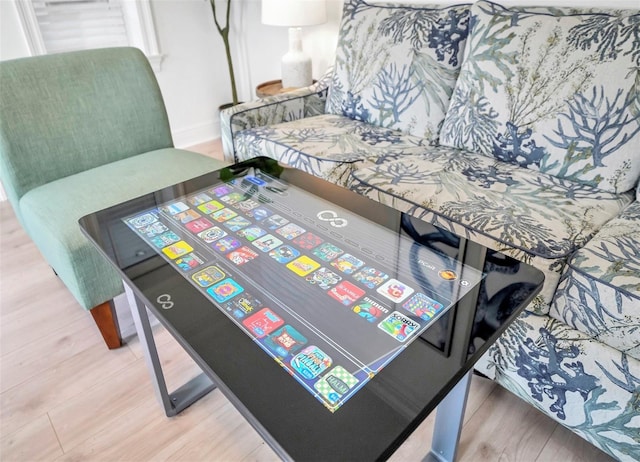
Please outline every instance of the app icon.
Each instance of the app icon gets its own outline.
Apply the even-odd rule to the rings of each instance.
[[[258,257],[257,253],[248,247],[244,246],[227,254],[226,257],[235,264],[239,266],[244,264]]]
[[[390,279],[376,290],[377,292],[393,302],[399,303],[406,299],[410,295],[414,292],[414,289],[399,281],[395,279]]]
[[[284,323],[285,322],[269,308],[264,308],[245,319],[242,324],[253,333],[256,337],[261,338],[267,335]]]
[[[144,226],[148,225],[158,220],[157,219],[156,215],[152,213],[145,213],[141,215],[128,220],[129,224],[130,224],[136,228],[140,228]]]
[[[228,194],[228,195],[220,197],[220,200],[224,202],[229,205],[232,205],[237,203],[245,199],[247,199],[246,198],[245,194],[237,192],[232,192]]]
[[[238,209],[244,212],[248,212],[255,208],[259,206],[260,204],[252,199],[246,199],[246,200],[239,202],[234,206],[238,208]]]
[[[335,273],[327,268],[323,267],[314,272],[306,277],[305,280],[311,284],[316,285],[325,291],[342,280],[340,276]]]
[[[307,380],[313,380],[332,365],[332,359],[318,347],[312,345],[305,348],[293,357],[290,364],[294,370]]]
[[[144,235],[148,238],[152,238],[161,234],[169,230],[164,224],[158,221],[143,226],[138,228],[138,232]]]
[[[372,289],[381,284],[389,278],[387,274],[376,269],[372,267],[364,267],[353,275],[354,279],[360,283],[371,289]]]
[[[228,228],[231,231],[235,232],[251,224],[251,222],[245,218],[241,216],[236,217],[232,218],[224,223],[224,226]]]
[[[161,208],[162,211],[171,215],[174,215],[181,212],[185,211],[189,209],[188,205],[187,205],[182,202],[174,202],[176,203],[166,205],[162,207]]]
[[[254,209],[247,213],[248,215],[252,217],[257,221],[261,221],[265,219],[271,215],[272,213],[268,208],[261,206]]]
[[[378,325],[379,328],[399,341],[402,342],[406,341],[411,335],[419,329],[420,325],[416,322],[396,311],[395,311]]]
[[[241,246],[241,242],[233,237],[228,236],[216,241],[212,246],[218,251],[225,253],[229,251],[234,250]]]
[[[270,234],[268,234],[252,242],[253,245],[258,248],[263,252],[268,252],[284,243],[279,239]]]
[[[329,262],[333,260],[342,254],[343,250],[334,245],[330,243],[325,243],[317,247],[314,251],[313,249],[313,254],[324,261]]]
[[[456,272],[452,270],[444,269],[446,270],[443,270],[439,271],[438,275],[443,279],[451,281],[456,280],[458,276]]]
[[[218,197],[225,196],[230,193],[232,191],[231,187],[224,185],[212,189],[211,192]]]
[[[322,243],[323,239],[310,232],[308,232],[294,239],[293,243],[297,245],[301,248],[306,250],[310,250],[316,247]]]
[[[279,215],[275,214],[266,219],[262,226],[264,226],[271,230],[274,230],[283,226],[290,222],[285,218]]]
[[[299,332],[293,327],[289,325],[285,325],[285,326],[275,331],[265,339],[265,345],[271,350],[283,358],[290,354],[294,354],[307,344],[308,340]]]
[[[237,216],[236,212],[228,208],[224,208],[215,212],[210,215],[212,219],[213,219],[218,222],[223,222]]]
[[[213,226],[211,222],[205,218],[200,218],[185,224],[186,228],[193,233],[196,234],[209,228]]]
[[[293,239],[298,236],[302,234],[307,230],[293,223],[290,223],[276,230],[276,234],[277,233],[289,240]]]
[[[237,234],[242,237],[246,238],[250,242],[266,234],[264,230],[259,227],[255,226],[250,226],[238,231]]]
[[[377,321],[383,314],[388,314],[389,310],[380,304],[368,297],[365,297],[362,301],[353,306],[353,312],[359,315],[359,316],[372,323]]]
[[[200,205],[212,200],[210,196],[205,193],[199,193],[192,196],[188,199],[188,201],[191,205],[196,206]]]
[[[162,252],[170,258],[173,259],[194,251],[192,247],[184,241],[180,241],[173,244],[162,249]]]
[[[352,274],[358,269],[364,265],[364,262],[360,260],[356,257],[350,254],[343,254],[343,255],[334,260],[331,264],[333,266],[346,274]]]
[[[246,292],[224,304],[224,307],[227,312],[231,313],[234,318],[238,319],[242,319],[246,316],[251,314],[263,306],[262,305],[261,301]]]
[[[335,299],[344,305],[348,306],[352,304],[366,293],[361,289],[351,283],[347,281],[344,281],[339,284],[331,289],[328,293],[331,297]]]
[[[262,186],[266,184],[267,183],[263,180],[254,176],[246,176],[243,180],[249,182],[258,186]]]
[[[269,252],[269,256],[273,258],[280,263],[287,263],[300,256],[300,252],[294,248],[287,245],[283,245]]]
[[[172,231],[168,231],[160,235],[151,238],[151,243],[158,248],[162,248],[181,240],[181,238]]]
[[[224,207],[220,202],[214,200],[207,202],[196,207],[205,214],[209,214],[221,209]]]
[[[201,287],[208,287],[221,280],[225,278],[225,273],[221,269],[216,266],[209,266],[195,273],[191,276],[192,280],[197,283]]]
[[[434,300],[422,293],[416,293],[413,297],[403,304],[403,308],[424,320],[431,320],[437,313],[443,309],[443,304]]]
[[[208,243],[212,243],[221,238],[227,235],[227,234],[224,230],[217,226],[215,226],[201,232],[197,234],[204,242]]]
[[[340,399],[344,395],[358,383],[358,379],[341,366],[339,365],[335,367],[314,384],[314,388],[331,404],[336,404]]]
[[[173,215],[173,218],[183,224],[189,223],[190,222],[196,219],[200,218],[200,214],[199,214],[195,211],[191,209],[186,210]]]
[[[292,261],[285,266],[296,274],[300,276],[305,276],[317,269],[321,266],[320,264],[308,257],[303,255],[298,258]]]
[[[217,283],[207,289],[207,293],[213,297],[217,302],[221,303],[226,301],[239,294],[244,290],[237,282],[230,278],[229,278]]]
[[[183,271],[189,271],[194,269],[203,264],[204,260],[200,256],[193,252],[178,258],[173,262]]]

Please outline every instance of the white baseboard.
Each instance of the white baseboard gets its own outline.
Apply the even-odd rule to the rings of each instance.
[[[172,131],[172,134],[175,146],[179,148],[184,148],[200,144],[212,140],[221,136],[220,129],[220,122],[218,118],[208,121],[189,127],[179,129]]]

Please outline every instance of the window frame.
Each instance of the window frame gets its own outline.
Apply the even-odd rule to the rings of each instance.
[[[145,54],[155,72],[160,72],[163,56],[160,52],[155,25],[151,9],[151,0],[122,0],[122,6],[124,19],[129,31],[128,36],[130,46],[140,48]],[[47,52],[33,5],[31,0],[14,0],[16,4],[29,50],[32,56],[48,54]]]

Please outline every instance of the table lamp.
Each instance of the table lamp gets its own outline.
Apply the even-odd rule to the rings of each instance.
[[[262,0],[262,23],[268,25],[289,27],[289,50],[281,59],[282,88],[303,87],[312,84],[312,77],[311,58],[302,49],[302,40],[301,27],[320,24],[327,21],[325,0]]]

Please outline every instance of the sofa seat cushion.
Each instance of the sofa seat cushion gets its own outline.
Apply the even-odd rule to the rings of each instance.
[[[347,184],[351,172],[355,169],[392,159],[396,159],[408,154],[422,152],[429,148],[426,140],[397,131],[374,126],[339,115],[326,114],[285,123],[263,126],[258,128],[245,130],[236,134],[237,157],[240,161],[260,156],[267,156],[314,175],[343,186]]]
[[[565,273],[562,277],[550,311],[550,315],[610,346],[640,360],[640,203],[635,201],[617,217],[609,222],[582,248],[572,255]]]
[[[559,279],[563,266],[570,254],[583,245],[609,220],[617,215],[632,199],[630,194],[617,195],[546,175],[487,157],[447,147],[437,147],[421,154],[413,155],[353,172],[351,188],[362,194],[462,235],[470,236],[473,240],[534,265],[544,272],[546,278],[543,291],[529,308],[539,313],[546,313]]]
[[[195,153],[171,148],[167,148],[142,154],[78,173],[43,185],[30,191],[21,198],[19,205],[26,229],[41,252],[81,305],[87,310],[122,293],[121,278],[106,260],[83,235],[77,222],[82,217],[88,214],[153,191],[206,173],[222,166],[221,162]]]
[[[476,369],[492,378],[504,387],[618,460],[631,462],[638,460],[638,436],[640,432],[639,406],[640,400],[640,361],[603,344],[555,319],[525,312],[519,316],[476,365]]]
[[[441,144],[474,151],[552,175],[618,193],[633,189],[640,175],[640,163],[637,158],[640,129],[639,99],[640,57],[637,38],[640,33],[640,14],[638,10],[567,14],[565,9],[553,15],[538,8],[515,7],[508,8],[482,0],[471,7],[472,24],[460,73],[440,135]]]

